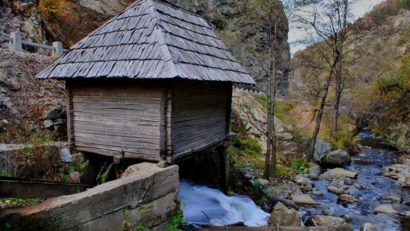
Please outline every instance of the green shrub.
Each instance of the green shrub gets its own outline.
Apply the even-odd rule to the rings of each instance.
[[[173,215],[170,220],[167,226],[166,231],[182,231],[181,227],[183,223],[183,215],[182,211],[179,211]]]
[[[109,175],[110,172],[113,165],[113,163],[112,163],[108,166],[107,167],[107,162],[105,162],[98,175],[97,176],[96,181],[97,179],[98,184],[102,184],[107,182]]]
[[[232,154],[256,156],[262,153],[262,146],[257,139],[250,137],[245,137],[235,136],[232,140],[228,149],[228,152]]]
[[[252,94],[252,95],[259,104],[265,109],[267,109],[268,103],[268,99],[266,95],[264,94]]]
[[[12,177],[12,173],[6,170],[2,170],[0,173],[0,176],[3,177]]]
[[[275,176],[279,178],[287,179],[291,179],[293,177],[294,173],[294,171],[292,171],[292,169],[280,164],[278,164],[276,168]]]
[[[306,173],[309,169],[309,164],[305,161],[307,160],[300,158],[296,158],[298,159],[292,159],[290,163],[290,167],[296,171],[298,173]]]
[[[133,230],[134,231],[150,231],[150,229],[146,228],[144,225],[140,224],[139,224],[135,226]]]

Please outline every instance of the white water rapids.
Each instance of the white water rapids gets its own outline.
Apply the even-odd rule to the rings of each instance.
[[[261,210],[250,198],[243,196],[227,196],[220,191],[216,189],[209,188],[205,186],[194,185],[186,181],[181,181],[180,188],[179,198],[181,202],[185,221],[189,224],[198,225],[203,225],[222,226],[240,223],[244,223],[247,227],[257,227],[267,225],[267,221],[270,215]]]

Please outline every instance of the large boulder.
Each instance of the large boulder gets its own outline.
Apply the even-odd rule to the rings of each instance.
[[[297,211],[296,210],[287,208],[283,203],[279,202],[278,202],[274,208],[274,209],[268,222],[269,226],[273,227],[282,226],[300,226],[301,224],[301,219]]]
[[[52,106],[49,110],[45,112],[44,116],[44,120],[55,120],[61,118],[63,114],[62,107],[58,105],[59,106]]]
[[[340,179],[346,177],[351,178],[355,178],[359,175],[357,174],[359,173],[350,171],[340,168],[336,168],[328,170],[326,173],[325,173],[321,175],[321,178],[328,180]]]
[[[346,151],[342,150],[335,150],[325,155],[321,160],[321,164],[325,166],[334,167],[341,167],[351,162],[351,158],[349,154]]]
[[[406,163],[407,164],[396,164],[385,168],[383,175],[387,177],[390,177],[397,180],[399,184],[400,185],[404,187],[410,187],[410,164]]]
[[[315,150],[313,158],[314,161],[320,163],[323,157],[331,151],[331,145],[323,140],[318,138],[316,141],[315,148]]]

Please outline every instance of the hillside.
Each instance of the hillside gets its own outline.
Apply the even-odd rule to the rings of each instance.
[[[348,123],[356,125],[357,129],[369,128],[378,135],[383,136],[393,145],[400,149],[410,150],[410,145],[408,141],[410,137],[410,87],[410,4],[401,0],[389,0],[375,7],[371,12],[351,26],[349,34],[351,41],[347,49],[344,73],[346,77],[345,92],[342,98],[342,109]],[[292,60],[293,64],[297,69],[292,80],[290,92],[294,93],[289,98],[296,101],[316,105],[317,99],[312,93],[321,81],[321,77],[313,81],[306,73],[315,73],[316,76],[324,76],[325,72],[311,69],[305,65],[303,60],[312,56],[321,44],[312,46],[301,52],[297,53]],[[329,100],[333,97],[331,92]]]
[[[15,143],[26,142],[31,136],[40,134],[43,129],[43,115],[49,111],[52,107],[60,107],[64,108],[65,102],[64,83],[56,81],[44,81],[38,80],[34,77],[41,69],[48,65],[51,61],[50,57],[44,55],[32,54],[16,54],[7,50],[0,49],[0,120],[0,143]],[[65,129],[60,132],[63,134]]]

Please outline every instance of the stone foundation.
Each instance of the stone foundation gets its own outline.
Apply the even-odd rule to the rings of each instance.
[[[1,211],[0,216],[0,223],[2,226],[7,223],[11,230],[115,230],[119,230],[124,223],[133,224],[141,224],[154,230],[161,230],[167,222],[168,218],[175,212],[179,183],[178,166],[173,166],[166,168],[160,168],[151,163],[143,163],[133,166],[133,171],[123,178],[100,185],[81,193],[49,199],[36,206]]]

